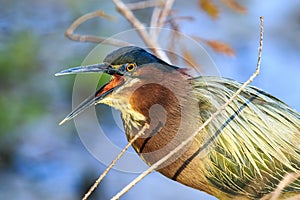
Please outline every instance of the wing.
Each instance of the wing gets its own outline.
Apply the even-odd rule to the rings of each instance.
[[[249,86],[212,122],[206,127],[208,134],[207,139],[210,143],[210,150],[208,155],[211,162],[205,164],[207,171],[206,178],[216,187],[227,193],[237,195],[245,195],[251,198],[259,198],[275,189],[278,184],[287,173],[300,171],[300,115],[278,99],[270,95],[255,87]],[[199,100],[200,114],[204,121],[233,95],[239,88],[242,84],[233,80],[216,77],[200,77],[191,79],[196,95]],[[284,189],[285,192],[292,191],[300,191],[300,180],[297,180]]]

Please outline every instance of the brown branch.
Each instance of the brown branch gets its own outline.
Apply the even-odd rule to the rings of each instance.
[[[183,148],[189,143],[193,141],[194,137],[205,127],[231,103],[245,88],[249,83],[253,81],[256,76],[258,76],[260,69],[262,52],[263,40],[263,17],[260,17],[260,37],[259,48],[257,64],[255,72],[250,77],[234,94],[228,101],[224,104],[208,119],[201,125],[197,131],[196,131],[189,137],[179,145],[173,150],[171,151],[165,156],[155,163],[145,171],[136,178],[113,197],[112,196],[112,200],[117,200],[127,192],[146,176],[155,170],[162,164]]]
[[[110,38],[100,37],[95,36],[91,35],[85,35],[75,34],[74,32],[80,25],[88,20],[98,17],[101,17],[107,19],[112,19],[114,18],[104,13],[103,11],[99,10],[97,11],[88,13],[80,17],[73,22],[66,31],[65,34],[69,39],[82,42],[87,42],[100,43],[107,44],[115,46],[120,46],[118,47],[127,46],[131,44],[124,41],[119,40]]]
[[[151,35],[150,35],[152,39],[157,40],[159,33],[162,27],[165,25],[166,19],[170,14],[172,6],[173,6],[175,0],[166,0],[163,8],[159,14],[159,15],[156,21],[153,22],[157,22],[152,24],[152,27],[155,27]],[[154,11],[155,11],[154,9],[153,14],[155,14]]]
[[[181,20],[189,21],[193,21],[196,19],[192,16],[171,16],[173,17],[165,21],[165,24],[173,24],[171,23],[177,22]]]
[[[284,176],[284,177],[277,186],[276,190],[272,193],[271,198],[266,198],[272,200],[277,200],[281,194],[281,193],[285,187],[286,187],[293,182],[299,178],[300,176],[299,172],[297,173],[289,173]],[[295,199],[295,200],[300,198],[296,198],[296,194],[295,196],[290,198],[290,200]]]
[[[146,0],[148,1],[144,1],[133,3],[128,3],[125,5],[129,8],[127,9],[134,10],[143,9],[151,7],[161,6],[163,5],[162,0]]]
[[[120,0],[112,0],[115,5],[117,9],[131,24],[136,30],[144,42],[153,52],[156,55],[165,61],[170,63],[170,61],[166,54],[161,50],[159,45],[156,40],[151,39],[147,31],[145,26],[136,18],[130,9],[139,9],[154,5],[155,6],[161,5],[162,1],[156,0],[158,1],[151,0],[137,3],[133,4],[129,4],[129,7]],[[101,43],[120,47],[132,45],[130,43],[120,40],[109,38],[93,36],[94,35],[85,35],[75,34],[74,32],[80,25],[88,20],[92,19],[96,17],[100,17],[108,19],[112,19],[112,17],[106,14],[103,11],[99,10],[97,11],[88,13],[75,20],[66,31],[65,34],[69,39],[82,42],[86,42]],[[166,12],[170,8],[165,8]],[[166,3],[166,5],[171,5]],[[175,0],[170,0],[173,1]]]
[[[157,6],[157,7],[154,8],[152,14],[150,23],[150,27],[149,34],[152,40],[157,40],[157,26],[156,28],[158,21],[159,17],[162,11],[162,8]]]
[[[120,0],[112,0],[116,6],[117,10],[127,19],[136,30],[144,42],[153,52],[156,55],[162,59],[167,62],[170,62],[168,58],[165,53],[161,50],[159,44],[155,41],[151,39],[147,31],[145,26],[137,19],[129,8]]]
[[[160,17],[158,21],[157,27],[160,28],[164,26],[166,19],[170,14],[172,6],[173,6],[175,0],[166,0],[165,4]]]
[[[137,139],[144,134],[145,130],[149,128],[149,125],[147,124],[145,124],[141,130],[132,138],[122,150],[111,163],[99,177],[95,182],[90,188],[88,192],[86,193],[82,199],[83,200],[87,200],[88,198],[101,182],[103,179],[111,169],[123,155],[127,150],[133,143]]]

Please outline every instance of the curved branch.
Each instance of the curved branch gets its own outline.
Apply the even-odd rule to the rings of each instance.
[[[72,40],[83,42],[102,43],[120,47],[125,46],[131,45],[130,43],[120,40],[109,38],[93,36],[94,35],[85,35],[75,34],[74,32],[80,25],[88,20],[98,17],[100,17],[112,20],[114,18],[104,13],[103,11],[99,10],[97,11],[91,12],[84,15],[75,20],[69,27],[66,31],[65,34],[65,36]]]

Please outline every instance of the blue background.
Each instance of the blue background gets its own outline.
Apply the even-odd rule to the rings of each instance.
[[[1,91],[0,106],[1,110],[0,121],[0,199],[65,199],[79,199],[102,171],[106,168],[87,151],[77,135],[73,122],[70,122],[63,126],[58,126],[59,121],[71,110],[72,89],[74,77],[54,77],[54,73],[71,66],[79,65],[96,44],[82,43],[71,41],[64,37],[64,32],[74,19],[88,12],[100,9],[111,15],[117,16],[117,21],[93,20],[81,26],[79,32],[109,36],[130,28],[129,24],[116,12],[111,2],[102,0],[90,0],[86,1],[72,0],[43,0],[11,1],[1,0],[0,15],[0,69]],[[265,25],[264,46],[261,73],[252,84],[276,96],[298,111],[300,110],[300,80],[300,22],[300,1],[250,1],[244,0],[239,2],[249,10],[245,15],[239,14],[221,5],[220,19],[213,20],[200,10],[197,6],[197,1],[176,1],[174,8],[179,16],[193,16],[196,20],[191,22],[185,21],[180,22],[181,31],[188,34],[199,35],[205,38],[223,41],[231,45],[236,51],[236,57],[230,57],[207,50],[214,61],[222,76],[232,78],[243,82],[252,74],[256,65],[259,34],[259,16],[263,15],[265,19]],[[124,199],[215,199],[210,196],[172,181],[155,172],[151,174],[125,195]],[[138,175],[112,170],[90,199],[108,199]],[[119,141],[120,145],[127,143],[125,136],[119,129],[109,126],[111,118],[110,110],[105,105],[99,108],[103,112],[100,116],[108,125],[108,129],[113,133],[115,129],[120,132],[111,136],[112,141]],[[140,11],[136,13],[146,22],[149,11]]]

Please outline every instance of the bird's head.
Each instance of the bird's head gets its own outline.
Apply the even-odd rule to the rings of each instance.
[[[103,86],[94,94],[85,100],[66,117],[60,124],[61,124],[73,118],[90,106],[100,103],[104,103],[117,108],[121,109],[122,105],[117,105],[128,101],[130,97],[129,91],[132,92],[132,88],[142,87],[144,85],[150,83],[159,82],[165,79],[165,73],[171,74],[174,71],[178,71],[178,67],[170,65],[141,48],[133,46],[128,46],[116,50],[107,55],[102,64],[97,64],[85,66],[81,66],[64,70],[56,74],[56,76],[71,74],[88,73],[105,73],[111,75],[110,81]],[[149,91],[144,90],[144,93],[139,93],[139,100],[147,99],[150,101],[148,97],[154,95]],[[154,93],[155,88],[151,89]],[[176,80],[181,81],[176,78]],[[136,103],[140,101],[135,101]]]

